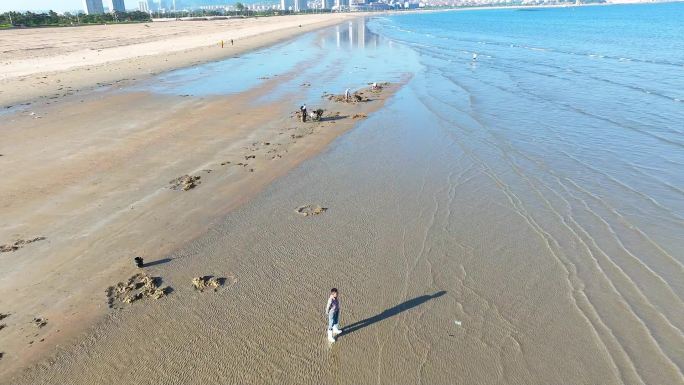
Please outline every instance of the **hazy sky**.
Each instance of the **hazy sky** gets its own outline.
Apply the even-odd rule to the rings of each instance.
[[[22,10],[49,10],[51,9],[58,12],[67,11],[78,10],[83,8],[82,0],[0,0],[0,12]],[[126,6],[132,5],[133,0],[126,0]]]

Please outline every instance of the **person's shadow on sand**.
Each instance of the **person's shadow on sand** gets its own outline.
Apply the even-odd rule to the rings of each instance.
[[[408,310],[418,306],[432,299],[437,298],[445,294],[447,291],[440,291],[430,295],[422,295],[406,301],[400,304],[386,310],[379,314],[351,324],[343,328],[343,332],[340,337],[344,336],[364,328]]]

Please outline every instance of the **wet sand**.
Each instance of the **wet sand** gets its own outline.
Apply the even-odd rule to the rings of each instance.
[[[307,90],[343,91],[320,82],[314,85],[297,81],[302,69],[301,65],[264,78],[245,73],[241,81],[226,80],[237,88],[251,75],[254,86],[241,92],[218,95],[165,94],[142,90],[155,86],[159,79],[125,88],[104,87],[94,92],[82,92],[60,98],[57,102],[38,101],[6,111],[0,126],[4,141],[0,146],[4,183],[0,189],[1,215],[0,291],[7,294],[0,299],[0,312],[7,315],[2,321],[0,372],[5,378],[53,354],[57,346],[78,344],[106,317],[127,298],[137,293],[108,289],[136,274],[133,257],[142,256],[151,272],[180,262],[169,254],[211,230],[214,223],[301,162],[324,149],[329,142],[380,108],[401,84],[386,85],[381,91],[355,87],[362,102],[337,102],[319,94],[302,99]],[[180,287],[190,284],[191,279],[217,273],[203,267],[182,283],[169,281],[164,273],[140,302],[163,301],[184,291]],[[321,121],[302,123],[296,115],[296,99],[312,100],[309,110],[325,108]],[[230,271],[220,276],[228,287],[232,285]],[[40,328],[31,325],[33,318],[48,320]],[[247,56],[259,62],[262,51]],[[294,81],[293,88],[281,88]],[[295,206],[286,209],[294,215]]]
[[[226,216],[195,241],[168,255],[172,262],[146,269],[175,289],[167,298],[127,307],[100,323],[79,346],[65,348],[49,362],[15,379],[15,383],[88,383],[95,375],[102,383],[184,383],[192,381],[231,383],[357,384],[362,383],[497,383],[506,384],[591,383],[614,384],[630,383],[611,357],[620,350],[600,343],[586,315],[576,310],[587,303],[584,292],[570,290],[568,280],[576,280],[564,264],[548,255],[554,249],[515,207],[508,206],[506,193],[483,164],[475,163],[466,153],[455,151],[445,134],[435,127],[416,133],[407,128],[419,123],[398,114],[407,91],[400,91],[389,107],[334,143],[331,149],[276,181],[255,199]],[[341,288],[342,325],[347,330],[332,347],[325,341],[323,306],[330,286]],[[204,274],[229,277],[228,285],[217,292],[197,292],[188,278]],[[317,216],[301,216],[293,210],[305,203],[316,203],[328,209]],[[603,311],[620,311],[620,307],[604,303]],[[662,378],[677,379],[673,372]]]
[[[3,312],[12,314],[3,321],[3,371],[26,365],[83,330],[106,313],[105,288],[134,274],[133,256],[143,256],[152,270],[179,262],[167,254],[208,230],[212,222],[246,201],[274,179],[323,148],[334,138],[358,122],[352,116],[359,113],[368,114],[379,107],[393,89],[389,87],[369,102],[361,104],[331,103],[322,121],[302,123],[290,115],[292,106],[278,103],[255,107],[248,105],[253,93],[207,101],[194,101],[183,98],[150,98],[145,93],[108,96],[92,101],[59,104],[59,109],[40,109],[42,119],[52,119],[59,124],[37,124],[35,117],[25,113],[12,116],[0,127],[13,146],[3,146],[3,166],[7,183],[0,191],[2,197],[3,241],[25,238],[25,234],[40,234],[44,239],[1,254],[3,277],[0,291],[11,294],[0,301]],[[37,316],[49,319],[49,323],[34,335],[25,321]],[[174,188],[174,179],[185,174],[200,178],[189,188]],[[129,127],[121,127],[116,117],[121,110],[139,111],[128,115]],[[167,113],[163,118],[149,114],[163,106]],[[239,125],[225,124],[236,116],[241,116]],[[199,270],[196,275],[210,274]],[[254,93],[266,92],[258,88]]]

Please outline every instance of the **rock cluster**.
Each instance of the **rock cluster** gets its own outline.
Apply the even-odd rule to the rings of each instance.
[[[220,278],[212,276],[204,276],[202,277],[196,277],[192,279],[192,284],[195,289],[201,292],[211,289],[211,290],[215,291],[224,284],[225,278]]]
[[[180,190],[187,191],[196,187],[200,182],[201,176],[196,176],[184,175],[170,181],[170,188],[174,190]]]
[[[149,298],[158,299],[166,295],[169,289],[168,287],[160,287],[160,279],[156,277],[152,277],[145,273],[138,273],[130,278],[125,282],[120,282],[116,285],[108,288],[106,293],[109,301],[109,306],[112,307],[117,303],[129,304],[145,298]]]
[[[318,215],[323,213],[328,210],[327,209],[326,207],[323,207],[319,205],[315,205],[309,204],[308,205],[304,205],[296,208],[295,212],[303,216],[316,215]]]

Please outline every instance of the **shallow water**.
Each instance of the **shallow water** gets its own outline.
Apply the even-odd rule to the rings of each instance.
[[[417,72],[407,92],[392,107],[373,117],[375,122],[391,120],[398,111],[411,111],[418,121],[405,131],[412,143],[428,140],[435,141],[423,155],[435,158],[432,169],[413,170],[432,183],[443,183],[443,195],[468,189],[451,183],[452,176],[474,174],[468,181],[474,190],[461,201],[440,208],[449,212],[457,205],[480,207],[469,214],[496,221],[496,210],[513,210],[520,223],[547,245],[546,257],[563,266],[564,275],[547,277],[566,281],[578,314],[585,318],[624,382],[681,382],[684,368],[684,277],[684,79],[684,4],[625,6],[458,12],[378,18],[369,23],[371,30],[408,46],[419,54],[424,71]],[[528,240],[510,236],[502,246],[511,249]],[[445,227],[449,237],[459,238],[449,230],[449,223],[472,218],[447,218]],[[493,223],[478,236],[507,237],[492,232]],[[381,172],[410,174],[411,168],[387,170]],[[406,156],[416,155],[413,148]]]
[[[267,103],[297,95],[295,103],[314,105],[320,103],[323,93],[343,94],[346,88],[356,89],[366,87],[374,81],[400,81],[405,75],[417,69],[417,54],[404,46],[371,32],[366,25],[366,20],[361,19],[315,33],[307,34],[294,40],[225,60],[199,65],[162,74],[131,89],[167,94],[206,97],[239,93],[259,86],[272,79],[280,80],[274,89],[255,103]]]

